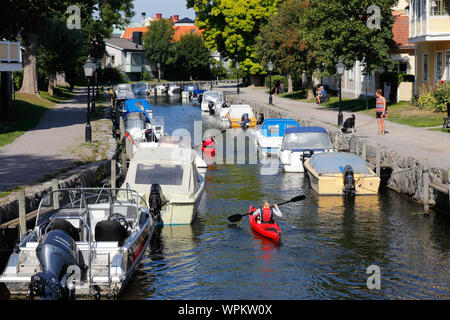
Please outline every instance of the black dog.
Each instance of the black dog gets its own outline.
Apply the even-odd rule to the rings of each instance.
[[[346,119],[343,125],[343,128],[341,128],[342,132],[345,133],[349,133],[351,128],[352,133],[354,133],[355,129],[355,115],[353,114],[352,113],[351,117]]]

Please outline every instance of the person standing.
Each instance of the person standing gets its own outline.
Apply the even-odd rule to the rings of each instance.
[[[383,93],[382,89],[378,89],[376,92],[376,117],[378,124],[378,134],[380,135],[384,135],[385,133],[385,125],[384,120],[386,116],[386,101],[382,94],[384,94]]]

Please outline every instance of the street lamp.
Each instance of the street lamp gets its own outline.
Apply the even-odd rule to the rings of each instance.
[[[336,65],[336,70],[337,74],[339,77],[339,103],[338,122],[338,126],[342,126],[343,124],[343,117],[341,105],[341,92],[342,76],[344,73],[345,66],[339,59],[339,61]]]
[[[92,134],[90,122],[90,91],[91,79],[93,75],[96,68],[96,64],[94,63],[89,59],[88,59],[86,63],[83,66],[84,72],[88,82],[88,92],[87,111],[87,115],[85,131],[85,142],[91,142],[92,138]]]
[[[270,60],[267,66],[269,73],[269,80],[270,86],[269,91],[270,89],[269,101],[269,105],[273,104],[272,103],[272,87],[271,76],[273,69],[273,64]]]
[[[237,71],[237,92],[238,96],[240,92],[239,85],[239,68],[240,66],[238,61],[237,60],[235,64]],[[239,101],[239,96],[238,99]]]
[[[158,71],[158,83],[160,83],[160,64],[158,61],[157,65]]]

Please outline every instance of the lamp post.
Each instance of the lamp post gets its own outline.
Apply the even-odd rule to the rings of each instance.
[[[339,104],[338,121],[338,126],[342,126],[343,124],[342,104],[341,103],[341,93],[342,75],[344,74],[344,70],[345,66],[339,59],[339,61],[336,65],[336,70],[337,74],[339,77]]]
[[[267,66],[269,73],[269,82],[270,86],[269,84],[270,89],[269,87],[270,92],[269,99],[269,105],[273,104],[272,103],[272,87],[271,76],[273,69],[273,64],[270,60]]]
[[[239,70],[240,66],[238,61],[237,60],[235,64],[237,71],[237,92],[238,96],[240,92],[239,85]]]
[[[157,65],[158,71],[158,83],[160,83],[160,64],[158,61]]]
[[[92,138],[92,134],[90,120],[90,91],[91,79],[94,73],[96,66],[95,62],[94,64],[89,58],[88,60],[83,66],[84,72],[88,82],[88,95],[86,119],[85,136],[85,142],[91,142]]]

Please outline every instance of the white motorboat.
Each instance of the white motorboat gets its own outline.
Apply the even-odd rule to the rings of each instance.
[[[146,83],[135,83],[133,86],[133,91],[135,95],[145,95],[146,93],[147,88]]]
[[[282,142],[286,129],[291,128],[296,128],[301,126],[295,119],[278,119],[273,118],[271,119],[265,119],[262,125],[258,126],[251,132],[255,137],[255,141],[259,147],[264,157],[265,156],[270,156],[273,154],[277,154],[281,146]]]
[[[220,115],[222,108],[223,103],[225,103],[224,96],[223,92],[217,91],[207,91],[203,93],[203,98],[201,104],[201,108],[202,112],[211,114],[212,115],[216,114]]]
[[[279,150],[278,155],[283,166],[285,172],[304,172],[304,161],[314,153],[325,152],[332,152],[333,150],[327,131],[321,127],[300,127],[296,128],[290,128],[286,129],[280,150]]]
[[[247,128],[253,128],[257,125],[257,120],[250,105],[246,104],[241,104],[239,105],[232,105],[228,108],[225,108],[221,111],[220,118],[225,121],[228,121],[231,128],[240,128],[238,127]]]
[[[163,95],[167,95],[168,89],[169,88],[165,85],[158,85],[155,87],[156,93],[156,95],[160,95],[159,96]]]
[[[154,230],[154,219],[145,200],[132,190],[101,188],[80,188],[78,189],[59,189],[48,194],[40,201],[34,228],[28,230],[9,258],[8,262],[0,278],[0,282],[5,283],[11,295],[25,295],[29,298],[37,297],[48,300],[71,299],[78,297],[104,297],[116,298],[132,277],[140,263]]]
[[[181,93],[181,87],[178,85],[170,84],[168,88],[168,90],[167,92],[169,96],[173,96],[180,95]]]
[[[155,215],[157,222],[165,224],[189,224],[194,221],[197,213],[197,209],[202,195],[205,189],[205,180],[204,176],[198,172],[195,162],[195,156],[193,150],[189,148],[183,148],[174,146],[170,147],[159,146],[137,150],[130,162],[126,177],[124,182],[124,186],[134,189],[145,199],[149,199],[149,204],[151,212]]]

